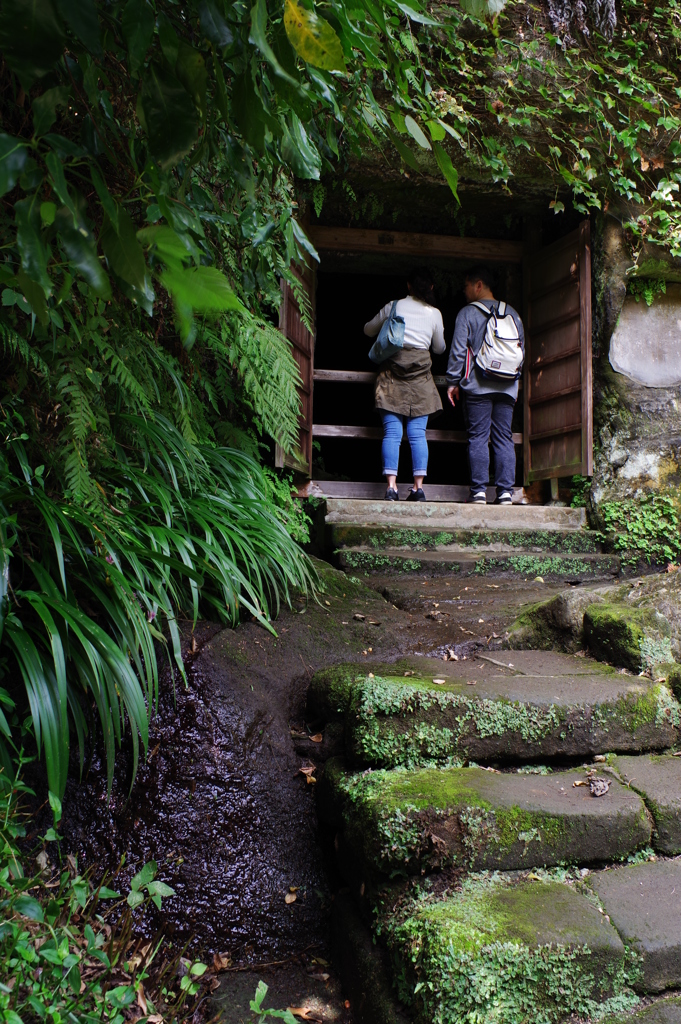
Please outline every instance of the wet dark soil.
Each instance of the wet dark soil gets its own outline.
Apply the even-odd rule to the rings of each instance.
[[[70,781],[64,803],[63,830],[69,849],[89,865],[118,872],[117,884],[125,890],[128,879],[150,858],[159,863],[159,877],[175,889],[176,896],[164,900],[162,916],[139,923],[148,934],[160,925],[205,954],[217,952],[230,956],[232,969],[222,974],[219,996],[228,1024],[241,1024],[260,976],[272,986],[270,1006],[302,1005],[315,999],[318,1020],[345,1022],[349,1017],[332,967],[319,970],[313,959],[328,960],[328,913],[332,898],[322,862],[313,795],[314,785],[300,768],[314,768],[334,751],[333,735],[316,737],[317,723],[304,721],[305,695],[310,677],[320,667],[346,660],[390,661],[411,653],[440,658],[451,650],[463,657],[479,648],[498,646],[521,605],[558,593],[562,585],[483,577],[457,581],[423,574],[353,579],[319,562],[327,590],[318,603],[300,599],[276,621],[277,637],[253,622],[232,630],[205,622],[187,636],[188,684],[163,678],[158,711],[151,724],[149,751],[130,792],[131,762],[129,752],[122,751],[110,800],[103,763],[94,755],[81,782]],[[238,972],[234,967],[283,961],[287,964]]]

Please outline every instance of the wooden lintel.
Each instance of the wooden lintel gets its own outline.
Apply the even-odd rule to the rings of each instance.
[[[314,374],[314,382],[342,383],[358,383],[373,384],[377,376],[377,372],[367,371],[356,371],[315,369]],[[433,375],[433,379],[437,387],[446,387],[448,382],[445,375]]]
[[[441,257],[473,261],[520,263],[523,258],[523,243],[518,241],[500,240],[442,235],[310,225],[307,230],[309,237],[318,250],[354,253],[381,253],[407,255],[418,257]]]
[[[381,440],[383,435],[382,427],[375,426],[326,424],[313,424],[313,434],[315,438],[324,437]],[[426,429],[426,440],[433,442],[456,443],[467,443],[467,433],[463,431],[453,431],[433,429]],[[522,433],[514,433],[512,437],[515,444],[522,444],[523,437]]]

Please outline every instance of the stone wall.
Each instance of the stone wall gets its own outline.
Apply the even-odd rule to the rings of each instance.
[[[596,510],[601,502],[642,496],[647,493],[664,493],[681,500],[681,268],[681,262],[649,246],[633,254],[618,220],[606,216],[594,234],[594,473],[592,497]],[[631,277],[660,279],[666,281],[666,293],[656,295],[651,305],[626,293]]]

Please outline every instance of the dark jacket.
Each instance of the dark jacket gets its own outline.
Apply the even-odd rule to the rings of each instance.
[[[402,349],[385,363],[378,375],[375,385],[375,408],[414,418],[442,411],[442,402],[434,383],[431,370],[432,364],[430,352],[422,349]]]

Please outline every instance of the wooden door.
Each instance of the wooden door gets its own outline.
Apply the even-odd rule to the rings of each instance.
[[[593,469],[590,224],[584,220],[573,233],[526,258],[524,265],[526,356],[524,376],[524,469],[526,485],[533,481],[577,475],[591,476]]]
[[[291,342],[293,355],[299,367],[301,382],[299,387],[300,407],[298,452],[286,454],[277,443],[275,452],[275,464],[278,468],[289,467],[310,477],[312,464],[312,415],[314,360],[314,336],[305,325],[295,293],[290,284],[282,279],[282,299],[280,310],[279,329]],[[292,267],[295,275],[308,296],[313,327],[315,314],[314,269],[306,267]]]

